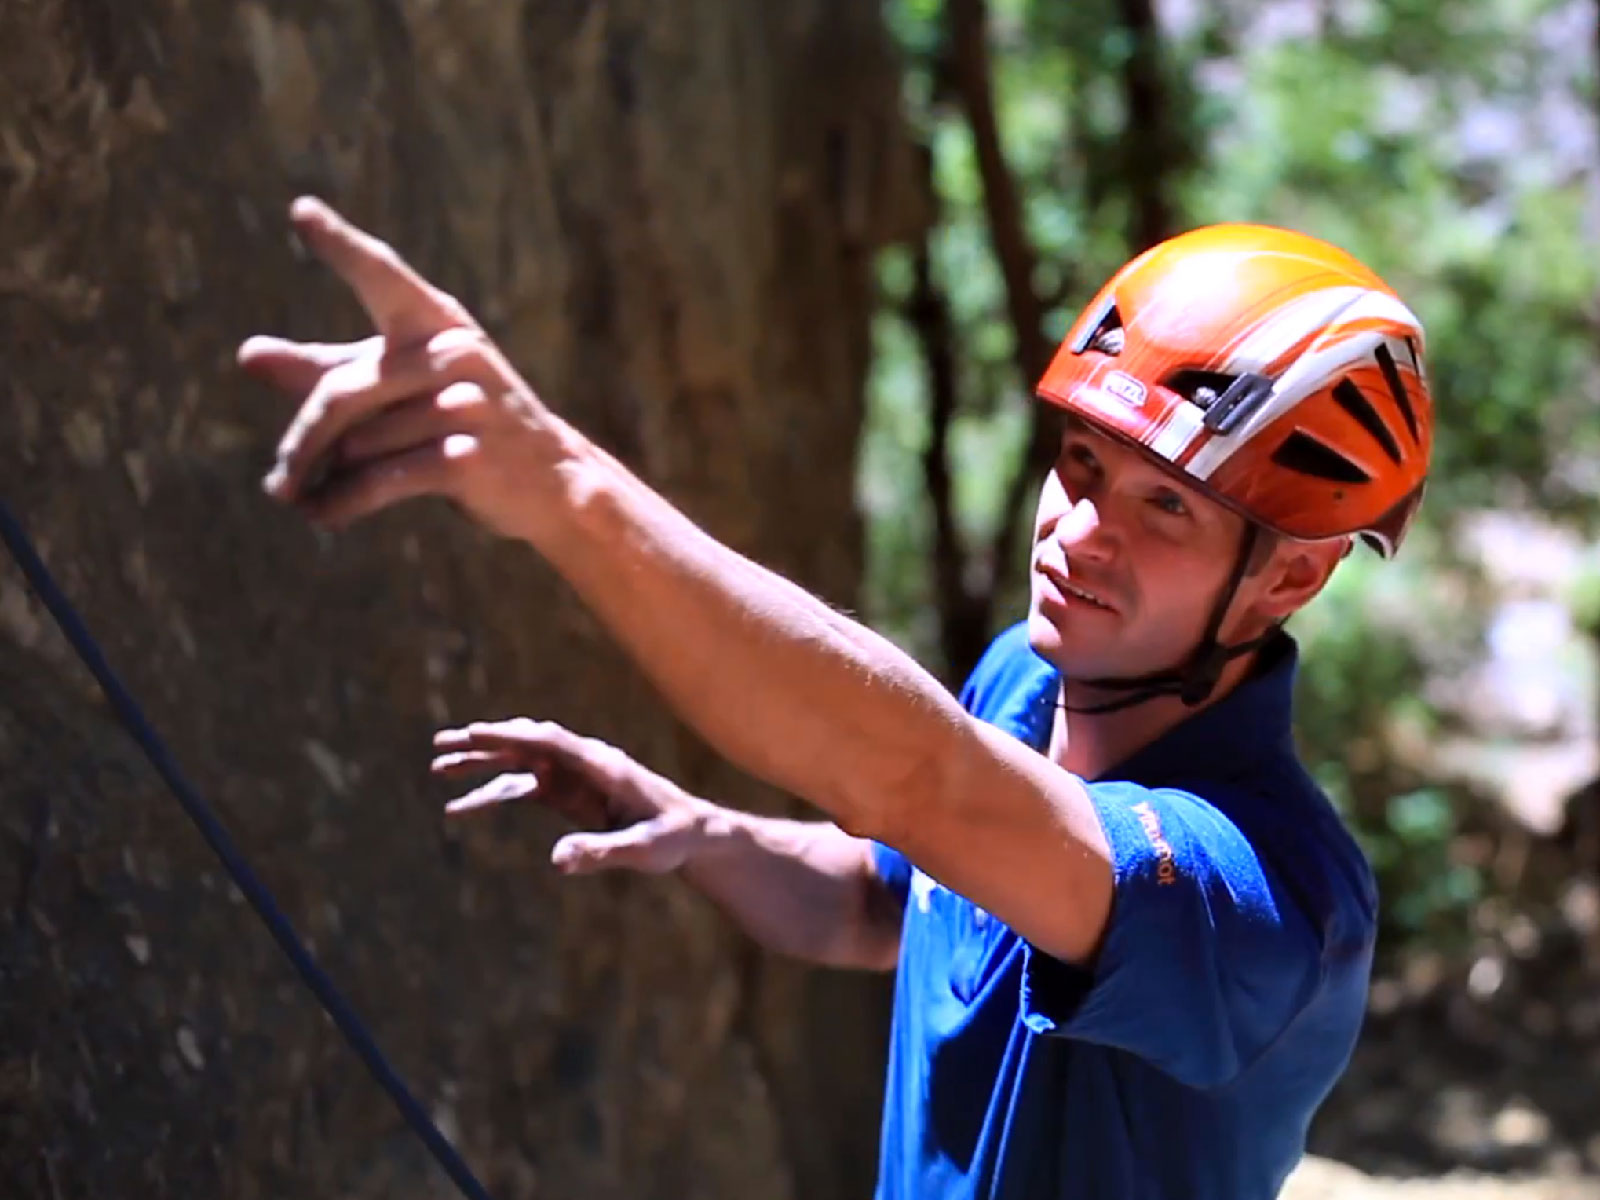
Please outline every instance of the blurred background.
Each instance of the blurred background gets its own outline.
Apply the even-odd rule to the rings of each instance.
[[[676,880],[554,880],[544,861],[558,822],[531,810],[445,827],[426,767],[430,730],[443,722],[527,712],[604,737],[712,799],[775,813],[804,810],[735,773],[681,728],[546,568],[427,504],[324,538],[267,504],[256,488],[286,413],[232,369],[234,347],[253,331],[332,339],[366,332],[355,307],[289,237],[283,212],[297,192],[323,194],[468,302],[550,401],[720,537],[882,629],[953,685],[1024,602],[1025,521],[1045,460],[1029,389],[1077,308],[1128,254],[1181,229],[1218,219],[1279,222],[1334,240],[1375,266],[1425,320],[1438,413],[1436,464],[1420,523],[1396,563],[1354,557],[1294,627],[1306,650],[1297,721],[1305,754],[1361,836],[1380,876],[1384,926],[1367,1027],[1349,1072],[1319,1116],[1297,1197],[1600,1197],[1600,376],[1596,362],[1600,11],[1590,0],[902,0],[754,5],[745,0],[278,0],[0,0],[0,488],[198,784],[437,1118],[498,1196],[865,1196],[872,1185],[887,1003],[885,980],[815,973],[757,954]],[[33,1197],[450,1196],[116,723],[9,562],[0,591],[0,1194]]]

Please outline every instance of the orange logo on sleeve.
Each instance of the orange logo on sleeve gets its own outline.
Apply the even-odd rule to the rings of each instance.
[[[1146,800],[1132,806],[1132,812],[1137,815],[1142,828],[1158,857],[1157,879],[1159,884],[1167,886],[1176,882],[1175,855],[1169,842],[1165,839],[1158,814]]]

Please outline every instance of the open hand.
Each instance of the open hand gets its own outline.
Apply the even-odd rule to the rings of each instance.
[[[476,722],[463,728],[442,730],[435,734],[433,772],[448,777],[496,770],[498,776],[448,804],[445,812],[458,815],[489,805],[531,799],[544,804],[587,831],[564,836],[552,850],[552,862],[565,873],[580,873],[620,867],[658,874],[679,869],[704,840],[704,814],[709,807],[607,743],[577,735],[557,724],[518,718],[496,722]]]
[[[390,246],[354,227],[320,201],[302,197],[290,211],[295,227],[310,248],[350,286],[375,324],[377,336],[340,346],[253,336],[239,348],[241,367],[290,396],[300,406],[278,447],[276,464],[263,483],[270,496],[297,506],[320,525],[341,526],[408,498],[429,494],[449,497],[498,533],[517,534],[539,502],[538,489],[558,451],[565,426],[549,412],[460,303],[424,280]]]

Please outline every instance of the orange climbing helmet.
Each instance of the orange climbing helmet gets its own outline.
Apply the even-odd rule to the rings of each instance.
[[[1197,229],[1157,245],[1120,269],[1078,319],[1037,386],[1040,397],[1149,452],[1207,493],[1268,530],[1302,541],[1359,535],[1387,558],[1395,552],[1423,494],[1432,442],[1432,403],[1423,362],[1424,336],[1420,322],[1381,279],[1350,255],[1313,237],[1272,227],[1234,224]]]

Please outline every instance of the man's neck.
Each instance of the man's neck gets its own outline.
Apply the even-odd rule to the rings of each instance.
[[[1250,673],[1257,656],[1249,653],[1228,664],[1209,698],[1199,706],[1190,707],[1174,696],[1162,696],[1116,711],[1103,713],[1069,712],[1065,709],[1065,684],[1058,694],[1048,751],[1051,761],[1085,780],[1095,780],[1156,740],[1185,720],[1222,699]],[[1099,691],[1079,695],[1075,688],[1070,698],[1074,705],[1092,706],[1115,696]]]

